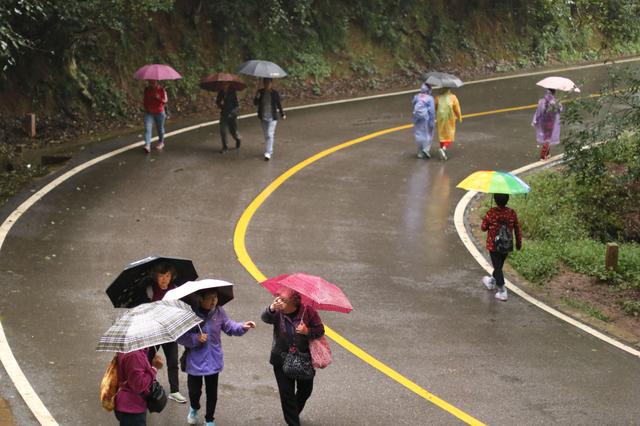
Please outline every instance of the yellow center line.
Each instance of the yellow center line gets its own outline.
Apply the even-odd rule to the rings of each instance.
[[[337,145],[320,152],[295,165],[276,178],[262,191],[258,195],[243,212],[236,226],[234,234],[234,247],[238,260],[242,265],[253,277],[258,283],[268,278],[262,273],[253,261],[248,252],[245,243],[248,226],[255,213],[270,196],[283,184],[290,178],[304,168],[336,152],[360,143],[374,139],[395,132],[412,128],[413,124],[408,124],[375,132]],[[326,335],[354,355],[371,366],[394,380],[413,392],[456,417],[467,424],[477,426],[485,424],[436,396],[369,354],[339,334],[325,324]],[[525,106],[515,107],[463,115],[463,119],[502,113],[536,108],[537,105],[527,105]]]

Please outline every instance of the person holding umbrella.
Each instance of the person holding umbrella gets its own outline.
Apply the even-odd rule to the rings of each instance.
[[[286,354],[293,350],[305,354],[309,354],[309,340],[317,339],[324,335],[324,327],[318,313],[312,306],[306,305],[302,306],[301,297],[299,293],[287,287],[282,287],[277,292],[274,300],[261,315],[261,319],[266,323],[273,325],[273,342],[269,361],[273,366],[274,373],[278,387],[282,409],[285,421],[290,426],[300,426],[299,416],[312,392],[313,388],[313,377],[306,379],[299,379],[288,377],[283,370],[283,361]]]
[[[258,90],[252,102],[257,106],[257,115],[261,122],[265,140],[265,147],[264,160],[269,161],[273,155],[273,151],[275,132],[279,117],[287,119],[282,107],[279,93],[273,87],[273,79],[265,77],[263,80],[263,88]]]
[[[227,129],[236,142],[236,149],[239,149],[241,145],[241,139],[237,131],[237,121],[236,121],[240,107],[238,101],[235,88],[230,87],[231,83],[227,81],[222,81],[216,99],[216,104],[220,110],[220,122],[219,126],[222,145],[221,153],[224,153],[228,151],[227,139]]]
[[[552,145],[558,145],[560,141],[560,116],[564,106],[555,97],[556,89],[547,89],[544,96],[540,99],[532,121],[532,125],[536,131],[536,140],[537,144],[540,148],[540,160],[545,160],[548,158],[550,151]]]
[[[165,132],[164,125],[166,119],[165,110],[165,105],[168,101],[167,91],[159,85],[157,80],[147,80],[147,85],[144,91],[143,104],[145,112],[144,118],[145,136],[145,142],[144,149],[146,153],[151,153],[151,140],[154,121],[158,135],[158,142],[155,149],[162,150],[164,147],[164,136]]]
[[[509,199],[509,194],[496,193],[492,196],[497,206],[491,208],[486,214],[481,225],[481,230],[487,233],[486,247],[489,252],[492,265],[494,269],[492,275],[483,277],[482,282],[488,290],[493,290],[497,288],[495,295],[496,300],[505,301],[508,299],[507,290],[505,286],[504,275],[502,270],[505,261],[511,251],[513,251],[513,234],[515,230],[516,241],[515,248],[520,251],[522,244],[522,233],[516,212],[512,209],[506,207]]]
[[[149,348],[148,355],[149,360],[153,359],[161,347],[166,359],[168,379],[170,386],[170,391],[168,398],[182,404],[186,403],[187,399],[179,392],[179,386],[178,344],[174,342],[167,342],[157,347],[155,346]],[[167,262],[159,262],[154,265],[150,273],[149,280],[150,284],[147,288],[147,293],[151,302],[162,300],[165,294],[176,287],[174,281],[176,277],[176,270],[174,266]]]
[[[118,390],[115,396],[115,416],[123,426],[146,426],[147,402],[145,398],[152,386],[157,374],[157,369],[163,365],[158,357],[154,357],[153,365],[148,361],[148,347],[173,341],[201,322],[200,318],[192,312],[188,305],[180,301],[167,301],[163,300],[140,305],[128,310],[115,321],[99,340],[96,351],[117,352],[116,357],[118,380]]]
[[[254,321],[236,322],[230,319],[221,305],[234,298],[232,292],[229,296],[226,288],[233,284],[215,280],[202,280],[183,284],[182,288],[174,290],[172,295],[168,293],[165,299],[182,295],[192,287],[204,287],[196,292],[194,311],[203,321],[203,325],[193,329],[178,338],[177,342],[185,347],[185,369],[188,375],[187,379],[189,392],[190,408],[187,418],[188,424],[197,424],[199,420],[200,398],[202,394],[203,380],[206,388],[206,405],[205,420],[207,426],[215,426],[214,418],[218,395],[218,377],[224,366],[221,342],[221,331],[230,336],[241,336],[256,325]],[[210,284],[216,287],[205,287]]]

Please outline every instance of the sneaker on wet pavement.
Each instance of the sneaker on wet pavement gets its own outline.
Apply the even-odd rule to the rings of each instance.
[[[264,156],[264,161],[269,161],[271,158],[271,154],[267,153],[265,153]]]
[[[485,276],[482,278],[482,282],[488,290],[493,290],[497,287],[496,286],[495,278],[494,278],[490,276]]]
[[[192,408],[191,407],[188,415],[187,418],[187,423],[191,425],[195,425],[198,424],[198,410],[196,410]]]
[[[430,159],[431,157],[431,155],[429,151],[428,150],[426,151],[423,150],[422,152],[424,153],[425,157],[425,158]]]
[[[448,159],[446,154],[446,150],[442,148],[439,149],[440,156],[442,160],[446,160]]]
[[[422,159],[426,158],[425,157],[425,154],[421,149],[417,154],[417,158]]]
[[[504,287],[496,293],[495,296],[496,299],[502,301],[507,301],[508,297],[508,295],[506,287]]]
[[[156,145],[156,149],[160,151],[163,150],[164,146],[165,146],[164,142],[161,142]]]
[[[144,150],[148,155],[151,151],[151,149],[150,145],[146,144],[144,146]]]
[[[168,398],[182,404],[187,402],[187,399],[179,392],[173,392],[168,395]]]

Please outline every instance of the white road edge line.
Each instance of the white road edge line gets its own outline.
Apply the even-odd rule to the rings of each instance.
[[[505,278],[505,284],[509,290],[535,306],[552,315],[605,342],[637,357],[640,357],[640,351],[612,338],[593,328],[553,308],[530,295]],[[491,274],[493,270],[492,266],[483,255],[474,243],[465,226],[464,221],[464,217],[467,207],[478,192],[469,190],[457,205],[454,214],[454,223],[459,236],[466,248],[479,264],[487,273]],[[540,161],[532,163],[512,171],[513,174],[518,174],[547,165],[551,162],[561,161],[565,154],[559,154],[544,162]]]
[[[1,322],[0,323],[0,360],[16,388],[31,411],[41,425],[50,426],[57,426],[58,424],[33,389],[16,360],[7,341]],[[127,151],[143,145],[145,141],[138,141],[95,158],[77,166],[61,175],[35,193],[14,210],[0,226],[0,251],[11,228],[28,209],[59,185],[84,170],[98,163]],[[607,63],[601,63],[569,67],[496,77],[466,82],[466,85],[495,81],[586,69],[630,62],[640,61],[640,57],[624,59]],[[397,92],[312,104],[286,108],[287,111],[312,108],[408,94],[416,93],[417,89]],[[166,138],[217,124],[220,120],[214,120],[174,131],[164,134]],[[578,327],[583,327],[582,324],[556,311],[558,315],[551,313]],[[594,333],[600,334],[603,340],[610,340],[626,347],[620,343],[594,330]],[[255,114],[248,114],[237,117],[241,119],[257,116]],[[542,303],[530,297],[530,302],[537,305]],[[478,260],[486,269],[486,261],[481,257],[485,264]],[[517,289],[513,291],[517,294],[522,291]],[[638,352],[634,350],[636,355],[640,356]],[[152,141],[158,140],[155,136]],[[515,286],[511,285],[510,289]]]

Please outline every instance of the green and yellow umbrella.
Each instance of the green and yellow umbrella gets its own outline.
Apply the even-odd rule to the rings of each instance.
[[[480,192],[487,193],[518,194],[525,194],[530,192],[530,187],[520,178],[508,172],[502,171],[477,171],[470,175],[457,185],[458,188]]]

